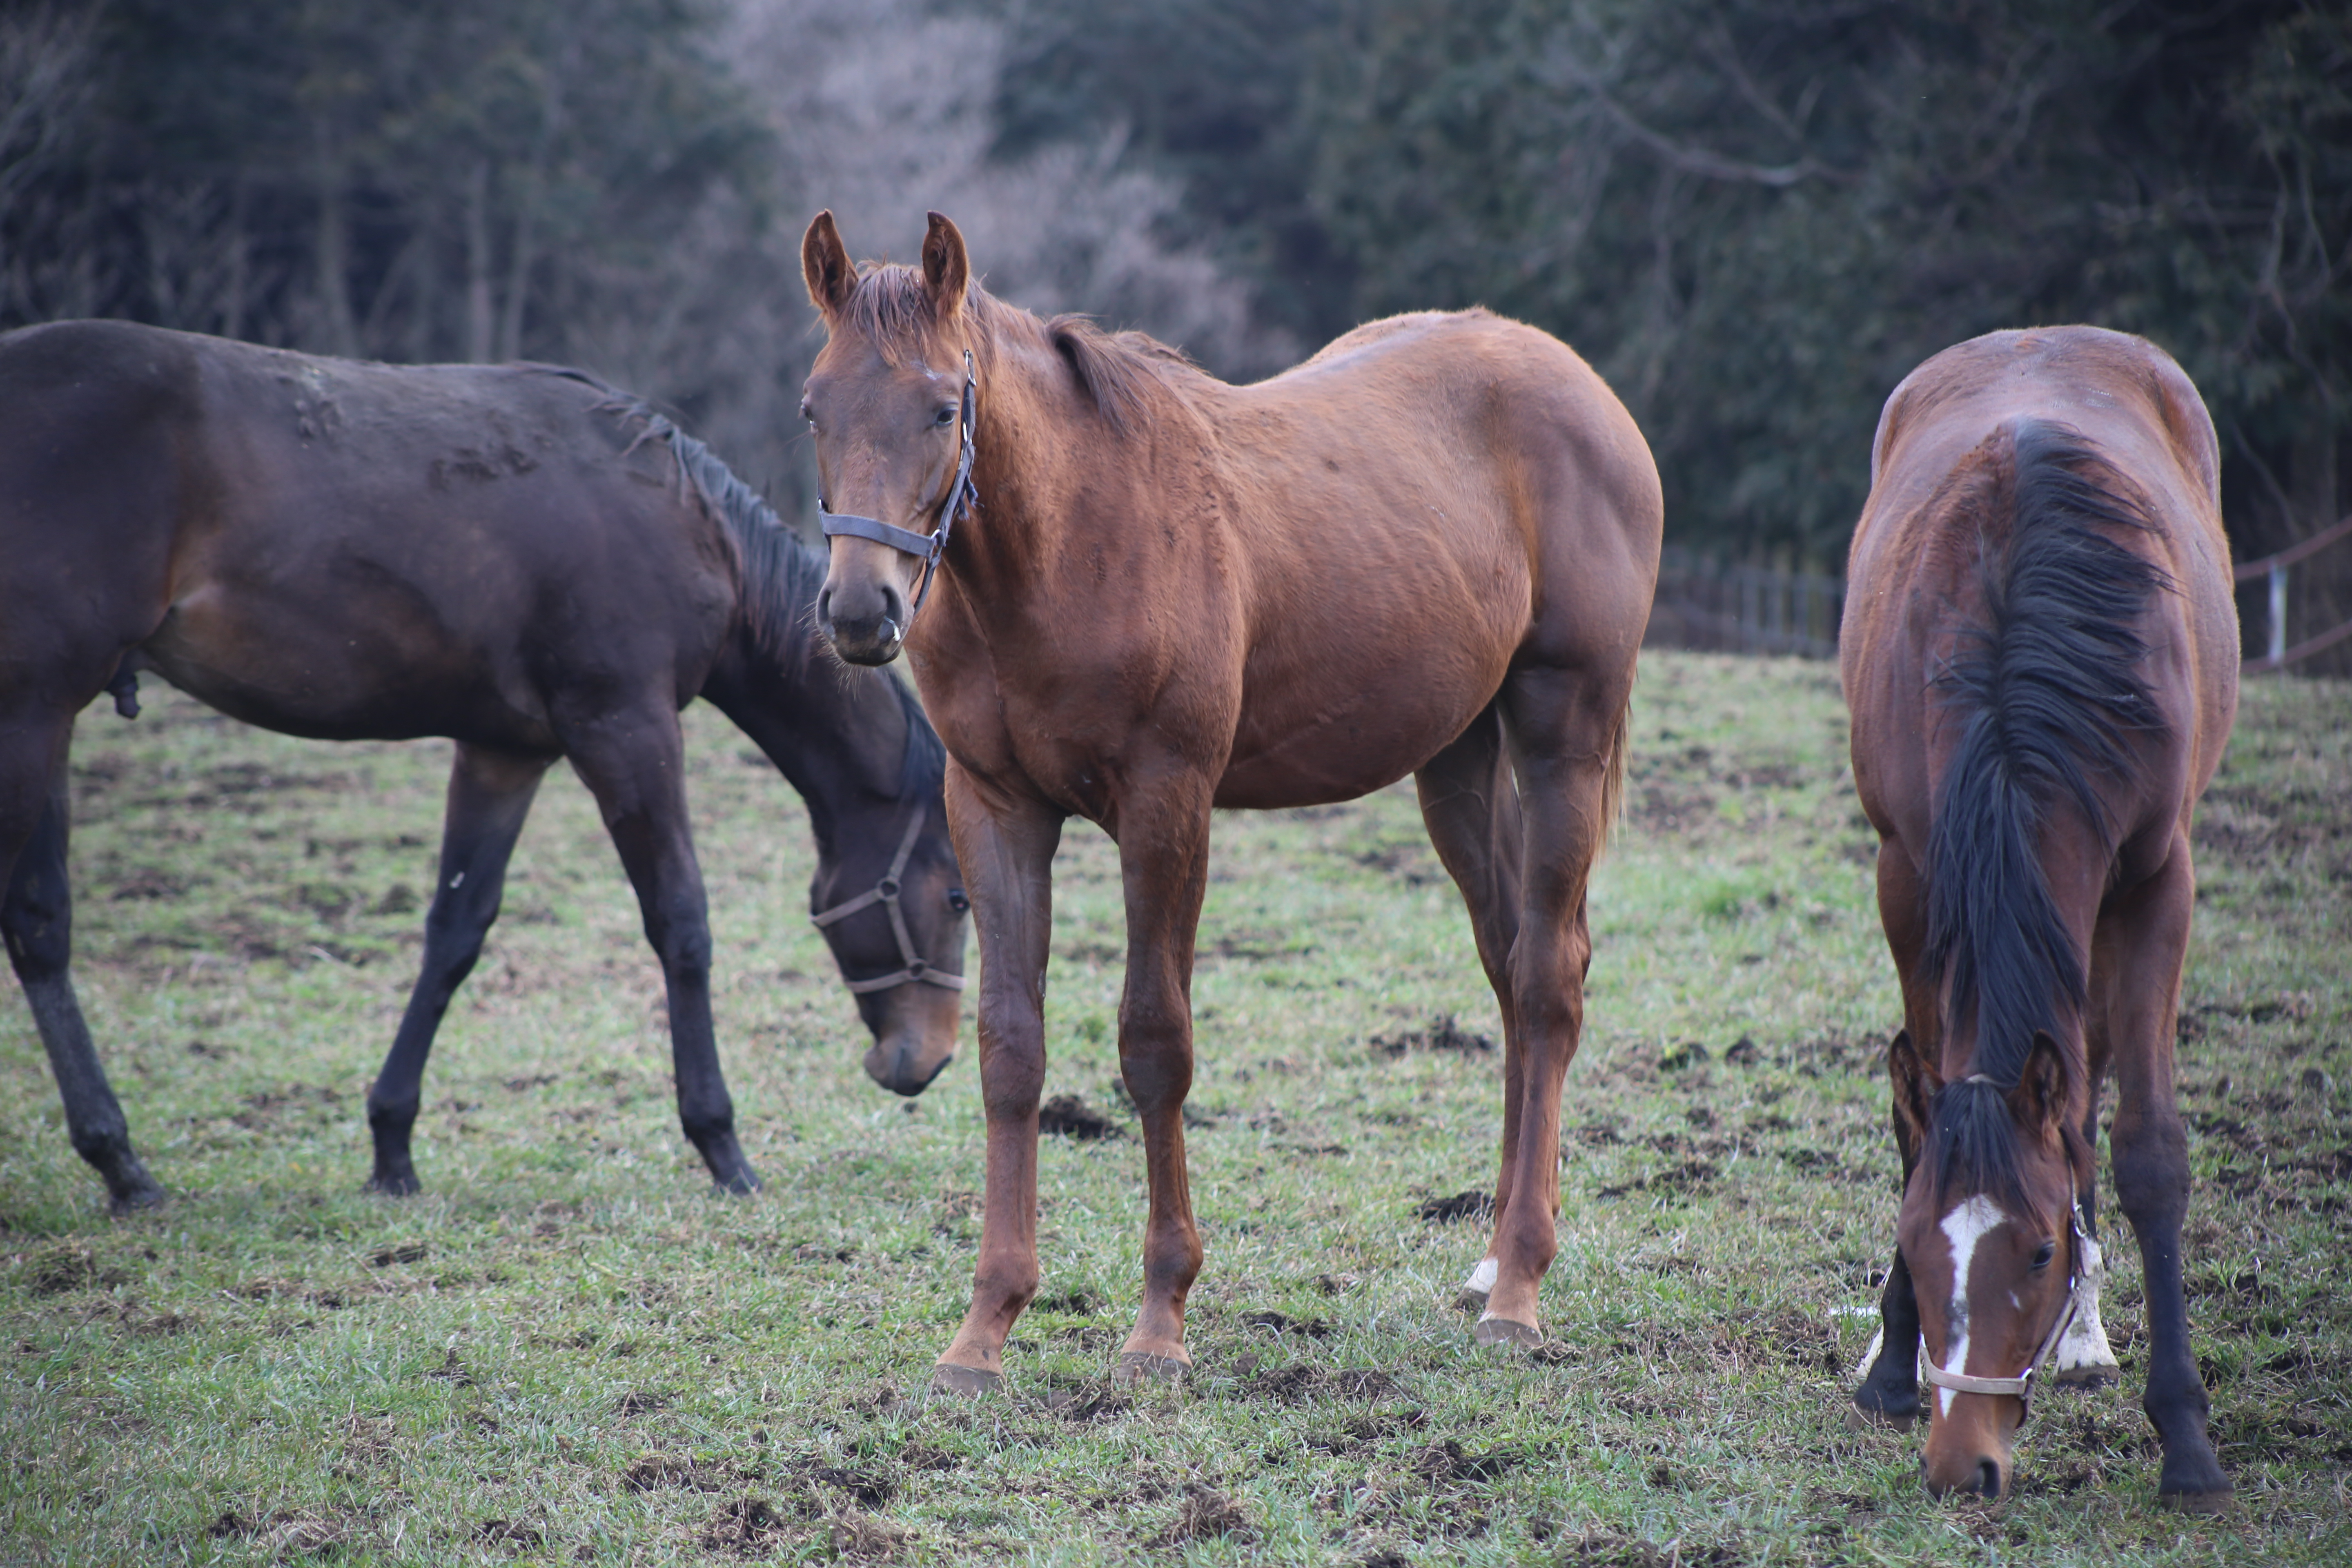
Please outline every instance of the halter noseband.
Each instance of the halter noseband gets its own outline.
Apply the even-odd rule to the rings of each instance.
[[[916,596],[908,613],[908,625],[898,632],[901,641],[925,602],[955,521],[962,513],[977,506],[976,488],[971,478],[975,457],[974,430],[976,405],[976,383],[971,352],[964,351],[966,370],[960,406],[961,450],[954,478],[939,509],[936,528],[928,535],[873,518],[832,512],[822,496],[817,500],[822,532],[828,538],[844,535],[866,539],[922,559],[923,568]]]
[[[925,819],[926,810],[919,802],[914,808],[896,854],[882,879],[872,889],[813,917],[813,923],[822,929],[878,902],[886,907],[902,959],[903,968],[879,977],[845,982],[852,994],[862,994],[918,982],[960,992],[965,986],[965,977],[932,967],[917,952],[900,906],[900,882]]]
[[[2071,1206],[2069,1298],[2054,1323],[2019,1374],[2009,1377],[1984,1377],[1946,1371],[1922,1352],[1921,1373],[1931,1385],[1964,1393],[2016,1396],[2030,1409],[2030,1384],[2037,1370],[2054,1352],[2061,1339],[2077,1320],[2088,1298],[2095,1294],[2104,1271],[2084,1222],[2079,1198]]]

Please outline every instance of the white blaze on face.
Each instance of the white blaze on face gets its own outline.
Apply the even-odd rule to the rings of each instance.
[[[1965,1374],[1969,1339],[1969,1283],[1974,1251],[1984,1236],[2010,1217],[1988,1198],[1978,1194],[1954,1208],[1939,1224],[1949,1247],[1952,1267],[1952,1293],[1948,1307],[1951,1338],[1943,1371],[1955,1375]],[[1955,1395],[1955,1390],[1938,1387],[1940,1414],[1948,1416]]]

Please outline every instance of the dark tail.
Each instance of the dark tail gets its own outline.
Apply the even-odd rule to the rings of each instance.
[[[2038,1029],[2060,1038],[2062,1016],[2078,1010],[2085,995],[2087,960],[2066,928],[2040,859],[2041,831],[2055,809],[2071,804],[2084,826],[2112,846],[2116,831],[2100,786],[2130,774],[2129,732],[2164,727],[2140,666],[2147,648],[2136,628],[2151,595],[2169,584],[2166,574],[2101,531],[2148,527],[2105,463],[2069,428],[2026,421],[2013,432],[2014,521],[2005,550],[1990,546],[1982,566],[1987,620],[1935,683],[1963,732],[1940,786],[1929,847],[1928,967],[1949,980],[1947,1026],[1976,1020],[1978,1069],[2004,1086],[2015,1085]]]

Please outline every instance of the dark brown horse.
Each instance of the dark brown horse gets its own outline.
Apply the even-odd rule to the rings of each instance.
[[[938,742],[901,685],[824,656],[808,614],[822,566],[706,448],[642,405],[580,373],[534,366],[397,367],[330,360],[118,322],[78,322],[25,329],[0,344],[0,924],[60,1085],[74,1147],[101,1173],[118,1209],[158,1200],[97,1058],[70,984],[66,766],[74,716],[103,689],[128,710],[136,670],[149,669],[235,719],[320,740],[447,736],[458,742],[421,975],[369,1104],[376,1191],[415,1191],[408,1143],[436,1024],[497,914],[506,864],[545,770],[565,757],[593,794],[636,893],[667,982],[681,1123],[722,1189],[757,1187],[738,1142],[712,1033],[707,907],[685,814],[679,708],[701,695],[756,741],[805,798],[820,854],[811,900],[830,942],[876,1042],[866,1069],[900,1093],[918,1093],[953,1053],[963,943],[962,898],[944,827]]]
[[[1590,947],[1584,893],[1622,784],[1630,690],[1659,558],[1661,498],[1653,459],[1626,410],[1582,360],[1551,337],[1480,311],[1403,316],[1360,329],[1287,374],[1248,388],[1217,383],[1150,340],[1029,315],[974,288],[961,235],[934,213],[919,268],[855,268],[828,213],[805,236],[804,276],[830,331],[806,388],[833,551],[818,612],[845,658],[878,665],[905,647],[949,753],[948,811],[975,910],[982,962],[978,1025],[987,1133],[986,1206],[971,1307],[936,1373],[942,1387],[975,1392],[997,1382],[1006,1334],[1036,1289],[1035,1181],[1052,857],[1066,817],[1093,820],[1118,843],[1129,945],[1118,1033],[1123,1078],[1143,1121],[1150,1186],[1141,1310],[1119,1363],[1128,1375],[1175,1374],[1187,1366],[1183,1307],[1202,1257],[1188,1195],[1181,1107],[1193,1072],[1189,990],[1213,807],[1276,807],[1352,799],[1414,773],[1430,836],[1466,900],[1507,1037],[1505,1118],[1493,1241],[1471,1284],[1486,1300],[1481,1342],[1537,1340],[1538,1283],[1555,1252],[1561,1078],[1578,1043]],[[926,537],[968,511],[936,553]]]
[[[1940,353],[1910,374],[1885,405],[1874,449],[1872,490],[1853,546],[1841,654],[1857,790],[1882,838],[1877,890],[1906,1016],[1890,1051],[1895,1126],[1906,1180],[1877,1354],[1854,1401],[1864,1413],[1907,1426],[1916,1415],[1921,1335],[1935,1394],[1923,1470],[1931,1489],[2003,1490],[2034,1369],[2054,1352],[2060,1382],[2100,1383],[2116,1371],[2097,1316],[2095,1152],[2101,1084],[2112,1073],[2118,1089],[2110,1135],[2116,1194],[2139,1240],[2150,1350],[2144,1405],[2163,1443],[2162,1495],[2189,1506],[2216,1505],[2231,1489],[2205,1433],[2208,1401],[2189,1342],[2179,1247],[2189,1182],[2173,1080],[2176,1009],[2193,902],[2190,812],[2219,763],[2234,714],[2240,654],[2213,429],[2198,393],[2173,361],[2145,341],[2095,328],[1991,333]]]

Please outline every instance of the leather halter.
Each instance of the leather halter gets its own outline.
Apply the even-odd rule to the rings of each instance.
[[[957,517],[977,507],[976,487],[971,477],[975,456],[976,384],[971,352],[963,352],[966,369],[960,406],[961,448],[955,476],[939,509],[935,530],[926,534],[872,518],[831,512],[821,495],[817,503],[822,531],[827,538],[844,535],[866,539],[922,559],[923,566],[918,591],[898,637],[902,641],[926,600]]]
[[[1964,1393],[2016,1396],[2030,1410],[2031,1381],[2042,1363],[2052,1355],[2065,1332],[2076,1321],[2088,1298],[2095,1295],[2104,1268],[2089,1260],[2091,1244],[2077,1197],[2071,1210],[2069,1295],[2063,1310],[2020,1373],[2011,1377],[1985,1377],[1946,1371],[1922,1352],[1921,1373],[1931,1385]]]
[[[822,929],[879,902],[887,909],[904,967],[879,977],[846,982],[848,991],[862,994],[918,982],[960,992],[965,985],[965,976],[932,968],[916,951],[900,904],[900,882],[927,815],[919,803],[913,809],[898,850],[882,879],[872,889],[813,917],[813,923]]]

